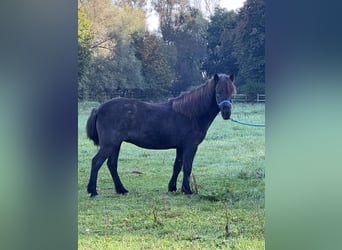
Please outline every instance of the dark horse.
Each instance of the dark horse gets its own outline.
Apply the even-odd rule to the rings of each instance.
[[[111,174],[117,194],[128,194],[120,179],[117,170],[117,164],[120,147],[123,141],[131,143],[143,148],[152,149],[176,149],[176,157],[173,168],[173,174],[168,186],[170,192],[176,191],[176,184],[178,176],[183,166],[183,174],[182,191],[186,194],[192,194],[189,183],[193,160],[199,144],[203,141],[209,127],[219,112],[225,120],[229,119],[231,114],[231,103],[230,99],[236,92],[233,75],[217,74],[203,84],[184,93],[164,103],[149,103],[120,97],[109,100],[93,110],[87,122],[87,135],[95,144],[101,146],[98,152],[93,158],[90,178],[87,189],[91,197],[98,195],[96,187],[98,172],[104,161],[108,158],[107,164]]]

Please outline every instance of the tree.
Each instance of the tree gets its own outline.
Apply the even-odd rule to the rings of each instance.
[[[203,75],[202,66],[204,59],[206,56],[206,39],[207,21],[203,18],[202,14],[199,10],[192,8],[188,8],[186,12],[181,13],[176,21],[177,25],[177,29],[174,34],[174,45],[176,48],[177,54],[177,58],[175,66],[176,78],[173,89],[175,93],[185,90],[190,86],[201,84],[203,80]]]
[[[163,39],[168,42],[172,42],[174,39],[174,34],[177,29],[178,29],[179,23],[179,17],[182,13],[186,12],[186,7],[187,9],[190,5],[189,0],[152,0],[152,4],[156,12],[158,13],[159,17],[160,27]]]
[[[91,26],[92,41],[91,46],[93,56],[89,67],[89,71],[86,82],[84,86],[88,94],[87,98],[103,101],[107,99],[118,95],[125,96],[129,96],[134,89],[141,89],[146,86],[141,73],[141,62],[136,59],[134,49],[131,45],[131,34],[135,32],[142,33],[145,28],[145,15],[142,10],[125,3],[125,1],[120,1],[116,3],[109,0],[94,0],[90,1],[81,1]]]
[[[265,24],[264,26],[265,11],[264,0],[247,0],[242,8],[237,12],[229,12],[223,9],[216,8],[214,15],[210,17],[210,21],[207,32],[207,39],[208,43],[207,50],[208,55],[203,65],[203,69],[207,72],[208,76],[218,72],[232,73],[238,75],[236,83],[240,93],[245,93],[254,98],[257,93],[264,93],[265,85],[265,54]]]
[[[158,92],[160,95],[164,95],[169,94],[174,76],[173,75],[172,69],[168,59],[167,50],[167,46],[160,37],[149,33],[150,32],[145,32],[143,36],[136,33],[132,36],[133,38],[133,44],[135,48],[135,54],[138,60],[140,60],[142,64],[142,73],[145,81],[154,92]]]
[[[122,6],[122,7],[126,5],[128,5],[133,8],[137,8],[142,9],[147,5],[147,0],[113,0],[114,4],[118,6]]]
[[[83,99],[86,91],[84,84],[84,78],[86,75],[91,59],[91,45],[92,37],[90,29],[90,24],[86,17],[84,10],[80,7],[78,10],[78,97],[79,99]]]
[[[216,8],[214,14],[210,18],[210,20],[207,31],[207,56],[203,64],[203,68],[207,73],[210,76],[220,72],[228,74],[238,74],[238,67],[236,59],[233,54],[234,34],[234,30],[236,26],[236,22],[237,14],[232,11],[227,11],[221,8]]]
[[[206,53],[206,41],[205,37],[207,26],[207,22],[203,17],[202,13],[197,9],[190,7],[189,0],[164,0],[160,1],[153,1],[154,7],[159,15],[161,32],[163,39],[168,46],[170,51],[172,51],[174,55],[174,61],[173,70],[175,73],[175,78],[173,86],[173,93],[177,94],[181,91],[186,89],[190,86],[197,85],[202,82],[203,79],[201,67]]]
[[[112,56],[115,60],[112,60],[107,58],[99,57],[94,60],[90,68],[90,75],[88,83],[90,91],[93,95],[91,99],[95,99],[101,101],[101,102],[117,96],[124,96],[131,97],[132,93],[138,89],[143,89],[147,87],[142,76],[141,62],[135,58],[135,50],[130,44],[125,42],[118,33],[115,37],[117,43]]]
[[[237,20],[235,36],[234,49],[233,53],[237,59],[239,66],[239,72],[241,80],[244,85],[242,89],[252,95],[254,95],[259,92],[264,92],[265,86],[265,4],[263,0],[247,0],[244,5],[240,10]]]
[[[264,55],[265,29],[264,23],[265,9],[263,0],[247,0],[242,8],[237,12],[216,8],[208,23],[199,9],[192,7],[191,2],[203,7],[202,0],[152,0],[152,5],[159,15],[161,34],[151,34],[145,31],[146,0],[80,0],[79,21],[79,98],[83,99],[90,95],[92,99],[104,100],[118,95],[148,99],[147,94],[157,98],[171,94],[175,95],[191,86],[201,84],[205,78],[218,73],[237,74],[237,83],[240,93],[256,94],[264,92],[264,73],[265,62]],[[217,4],[218,0],[204,1],[211,8]]]
[[[218,9],[220,2],[220,0],[204,0],[204,3],[206,11],[209,15],[210,16],[212,16],[214,13],[217,7]]]
[[[130,38],[130,35],[136,32],[144,32],[145,26],[145,14],[141,9],[133,7],[128,4],[123,3],[123,1],[118,1],[115,6],[111,0],[91,0],[93,1],[88,1],[84,4],[84,8],[91,25],[91,29],[93,37],[92,49],[93,49],[95,57],[100,56],[107,57],[111,56],[116,44],[115,37],[113,34],[121,34],[121,38],[127,42]]]

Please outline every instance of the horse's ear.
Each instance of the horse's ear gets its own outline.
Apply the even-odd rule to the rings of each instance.
[[[234,74],[231,74],[229,77],[232,82],[234,82],[235,76],[234,78]]]
[[[217,73],[214,75],[214,80],[216,84],[219,80],[219,77]]]

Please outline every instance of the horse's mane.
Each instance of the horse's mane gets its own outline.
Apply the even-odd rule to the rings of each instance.
[[[209,78],[205,83],[195,87],[193,87],[187,91],[182,93],[177,97],[169,100],[172,102],[172,109],[177,112],[181,113],[189,117],[193,117],[199,115],[208,110],[211,104],[212,99],[215,91],[215,84],[213,80]]]

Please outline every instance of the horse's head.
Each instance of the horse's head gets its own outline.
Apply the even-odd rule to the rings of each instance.
[[[230,118],[231,112],[232,103],[231,102],[231,97],[236,94],[236,88],[234,84],[234,75],[216,74],[215,74],[213,79],[215,83],[216,102],[221,112],[222,118],[226,120]]]

